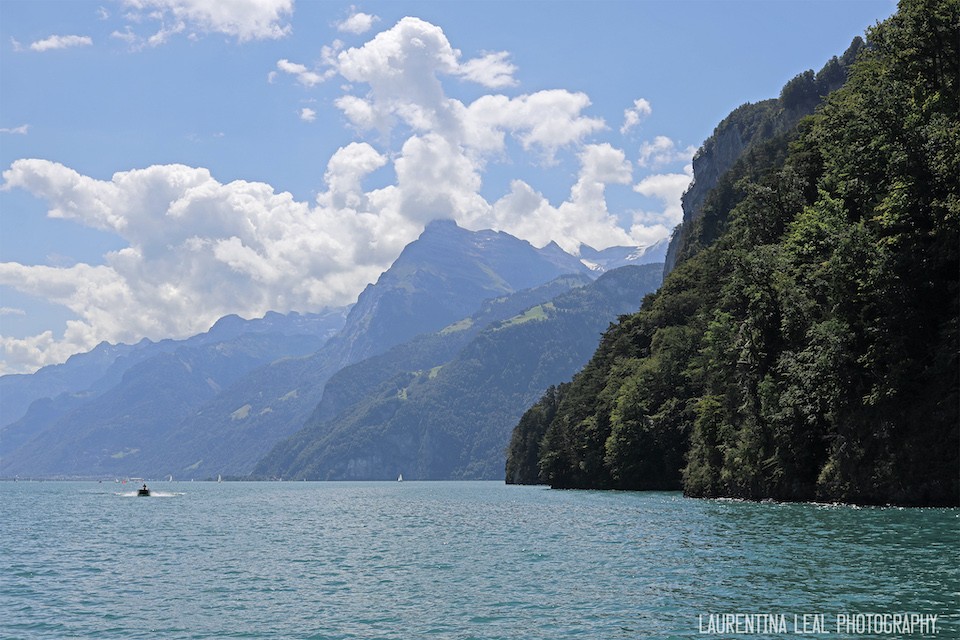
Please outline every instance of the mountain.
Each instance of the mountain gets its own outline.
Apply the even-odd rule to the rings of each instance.
[[[541,250],[504,232],[465,230],[451,220],[436,220],[429,223],[420,238],[406,247],[391,267],[361,294],[340,337],[346,345],[345,362],[354,362],[383,351],[416,335],[434,331],[472,314],[483,300],[539,285],[564,274],[588,273],[587,267],[552,243]]]
[[[208,331],[184,340],[169,339],[156,342],[144,339],[134,345],[101,343],[89,352],[73,355],[64,363],[44,367],[32,374],[13,374],[0,376],[0,429],[23,418],[32,403],[41,399],[46,404],[59,400],[76,401],[101,393],[119,383],[124,373],[138,363],[162,353],[167,353],[184,345],[196,346],[229,340],[245,333],[266,333],[315,335],[328,338],[342,327],[347,309],[334,309],[326,312],[302,314],[294,312],[285,315],[269,311],[263,318],[246,320],[234,315],[225,316],[216,322]],[[12,450],[4,445],[4,451]]]
[[[286,314],[268,313],[264,318],[251,320],[230,316],[220,319],[209,331],[185,340],[143,341],[134,349],[123,345],[110,349],[120,354],[85,390],[36,400],[24,416],[1,430],[2,474],[47,475],[83,475],[107,471],[98,459],[142,447],[146,439],[155,437],[178,416],[184,416],[249,370],[279,358],[315,352],[344,323],[347,309],[335,309],[319,314]],[[140,446],[120,446],[132,438],[138,439]],[[84,372],[71,366],[62,368],[75,374]],[[105,351],[103,344],[94,351]],[[103,434],[115,433],[114,439]]]
[[[23,417],[32,403],[37,400],[54,397],[67,393],[78,393],[89,389],[92,381],[103,379],[118,360],[133,363],[150,355],[149,349],[154,343],[146,339],[135,345],[101,343],[89,352],[73,355],[64,363],[44,367],[32,374],[11,374],[0,376],[0,425],[7,425]]]
[[[833,60],[818,75],[807,71],[787,84],[760,122],[754,109],[738,109],[724,126],[757,134],[704,196],[699,216],[687,219],[674,239],[676,262],[657,293],[607,331],[589,363],[567,384],[553,388],[521,418],[514,432],[507,468],[510,482],[546,482],[555,487],[639,489],[682,488],[690,496],[913,505],[960,505],[960,283],[960,181],[960,5],[954,2],[921,0],[901,3],[897,14],[869,30],[866,46],[855,46],[857,60]],[[816,112],[787,129],[763,123],[788,122],[790,110],[820,99]],[[821,82],[843,74],[847,81],[823,99]]]
[[[219,474],[244,475],[276,442],[300,429],[320,401],[327,379],[346,365],[383,352],[420,334],[437,331],[478,311],[487,300],[507,297],[567,275],[574,280],[557,282],[541,291],[555,293],[598,275],[554,245],[539,249],[508,234],[489,231],[469,232],[449,220],[430,223],[419,238],[405,248],[393,265],[362,293],[347,315],[340,310],[335,335],[304,337],[313,319],[305,316],[270,314],[256,323],[228,315],[203,335],[179,342],[145,343],[136,360],[123,353],[113,359],[110,379],[90,387],[35,402],[24,417],[4,429],[3,475],[173,475],[177,477],[207,477]],[[499,314],[517,307],[501,303]]]
[[[594,282],[578,286],[508,318],[494,321],[478,332],[479,316],[446,328],[437,335],[419,338],[419,344],[398,348],[381,357],[346,369],[330,382],[323,401],[303,430],[281,443],[254,469],[255,476],[322,479],[393,479],[400,473],[411,479],[491,479],[501,476],[509,430],[527,405],[547,388],[579,369],[595,347],[598,334],[619,315],[636,309],[644,295],[658,288],[663,265],[628,266],[603,274]],[[375,377],[365,383],[376,390],[353,393],[353,384],[364,384],[367,372]],[[435,347],[453,339],[459,348],[454,354]]]
[[[171,429],[159,450],[166,452],[149,459],[149,466],[179,476],[186,474],[202,477],[219,474],[247,475],[275,443],[300,429],[320,402],[328,379],[343,367],[383,352],[420,334],[435,332],[476,312],[484,301],[530,287],[534,287],[568,274],[596,275],[574,257],[548,245],[541,250],[504,232],[466,230],[445,219],[429,223],[419,238],[406,247],[391,267],[361,293],[348,317],[344,329],[317,352],[306,357],[277,361],[250,373]]]
[[[779,97],[740,106],[721,122],[697,152],[692,160],[694,180],[682,198],[683,221],[673,232],[665,257],[665,276],[679,262],[715,240],[720,231],[718,224],[741,196],[734,178],[758,177],[744,173],[744,168],[765,166],[782,160],[787,150],[781,141],[795,130],[800,120],[813,113],[824,97],[841,86],[846,79],[847,71],[864,45],[862,38],[856,37],[843,55],[832,59],[817,73],[807,70],[785,85]]]
[[[638,265],[658,263],[664,262],[669,243],[667,238],[652,245],[644,247],[615,246],[599,251],[585,244],[580,247],[579,254],[582,262],[591,269],[602,272],[629,265]]]
[[[319,423],[333,418],[348,408],[373,394],[379,386],[395,376],[408,371],[431,369],[452,359],[467,344],[492,323],[509,319],[532,307],[548,302],[560,294],[592,283],[592,278],[584,273],[560,277],[542,285],[485,301],[479,311],[444,328],[439,332],[417,336],[411,340],[396,346],[384,353],[345,367],[332,376],[325,385],[321,401],[312,414],[308,423]]]

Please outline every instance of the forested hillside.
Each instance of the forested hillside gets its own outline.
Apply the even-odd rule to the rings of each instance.
[[[570,384],[555,388],[526,414],[516,429],[507,465],[509,481],[544,481],[556,487],[681,488],[689,495],[931,505],[960,503],[958,359],[960,171],[960,50],[960,2],[918,0],[902,2],[896,15],[870,29],[843,87],[829,94],[817,112],[792,128],[755,141],[705,198],[702,215],[683,226],[676,264],[660,291],[606,334],[592,360]],[[841,60],[794,78],[768,110],[787,109],[793,99],[818,94],[818,79]]]

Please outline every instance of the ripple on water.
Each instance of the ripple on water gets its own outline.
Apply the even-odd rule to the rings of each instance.
[[[488,638],[620,638],[697,636],[697,615],[730,612],[832,613],[909,611],[952,615],[960,588],[957,509],[860,509],[831,505],[791,505],[689,500],[670,493],[555,492],[536,487],[507,487],[498,483],[173,483],[162,500],[136,499],[85,483],[1,484],[4,514],[0,521],[0,556],[5,560],[0,588],[0,636],[40,638]],[[940,637],[960,637],[955,616]]]

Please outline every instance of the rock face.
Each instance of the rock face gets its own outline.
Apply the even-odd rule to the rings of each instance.
[[[776,136],[793,129],[802,117],[812,114],[825,96],[841,86],[846,78],[847,70],[865,43],[858,36],[840,58],[834,57],[815,75],[811,70],[799,75],[786,85],[778,98],[743,105],[737,108],[720,123],[698,151],[693,160],[694,180],[682,199],[683,221],[672,234],[664,261],[665,277],[688,252],[686,245],[693,239],[695,223],[702,217],[707,197],[748,150],[758,147]]]

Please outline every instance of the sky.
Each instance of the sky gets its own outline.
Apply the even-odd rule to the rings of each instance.
[[[891,0],[664,1],[311,2],[288,0],[112,0],[63,2],[0,0],[0,374],[28,373],[99,344],[187,337],[206,330],[223,314],[260,317],[268,311],[307,312],[352,303],[364,286],[378,277],[433,218],[452,218],[465,228],[502,230],[541,246],[553,241],[575,254],[583,243],[598,249],[619,245],[647,246],[667,237],[681,218],[680,197],[692,178],[692,156],[724,116],[741,104],[776,97],[785,81],[842,53],[853,38],[897,9]]]

